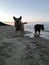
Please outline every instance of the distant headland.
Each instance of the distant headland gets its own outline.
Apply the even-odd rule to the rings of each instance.
[[[0,26],[11,26],[9,25],[4,23],[0,21]]]

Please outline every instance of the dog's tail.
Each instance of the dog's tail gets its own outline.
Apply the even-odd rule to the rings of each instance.
[[[23,24],[27,24],[27,22],[23,22]]]

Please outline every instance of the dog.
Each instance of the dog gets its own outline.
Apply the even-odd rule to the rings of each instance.
[[[21,20],[22,20],[22,16],[21,16],[18,18],[17,18],[14,16],[13,16],[15,29],[16,33],[18,31],[24,32],[24,24],[27,24],[27,22],[22,23]]]
[[[44,30],[44,24],[37,24],[34,26],[35,34],[33,35],[37,36],[36,35],[40,36],[40,31],[43,30]],[[37,33],[38,31],[38,35]]]

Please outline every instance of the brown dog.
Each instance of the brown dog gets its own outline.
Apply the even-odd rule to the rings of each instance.
[[[27,23],[23,23],[21,22],[22,16],[18,17],[20,18],[16,18],[14,15],[13,18],[15,22],[15,31],[19,31],[24,32],[24,24],[25,24]]]

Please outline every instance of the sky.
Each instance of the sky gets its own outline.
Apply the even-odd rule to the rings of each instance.
[[[48,22],[49,20],[49,0],[0,0],[0,21],[9,22],[13,22],[13,16],[17,17],[17,18],[21,16],[22,16],[22,21],[25,22],[23,21],[30,22]]]

